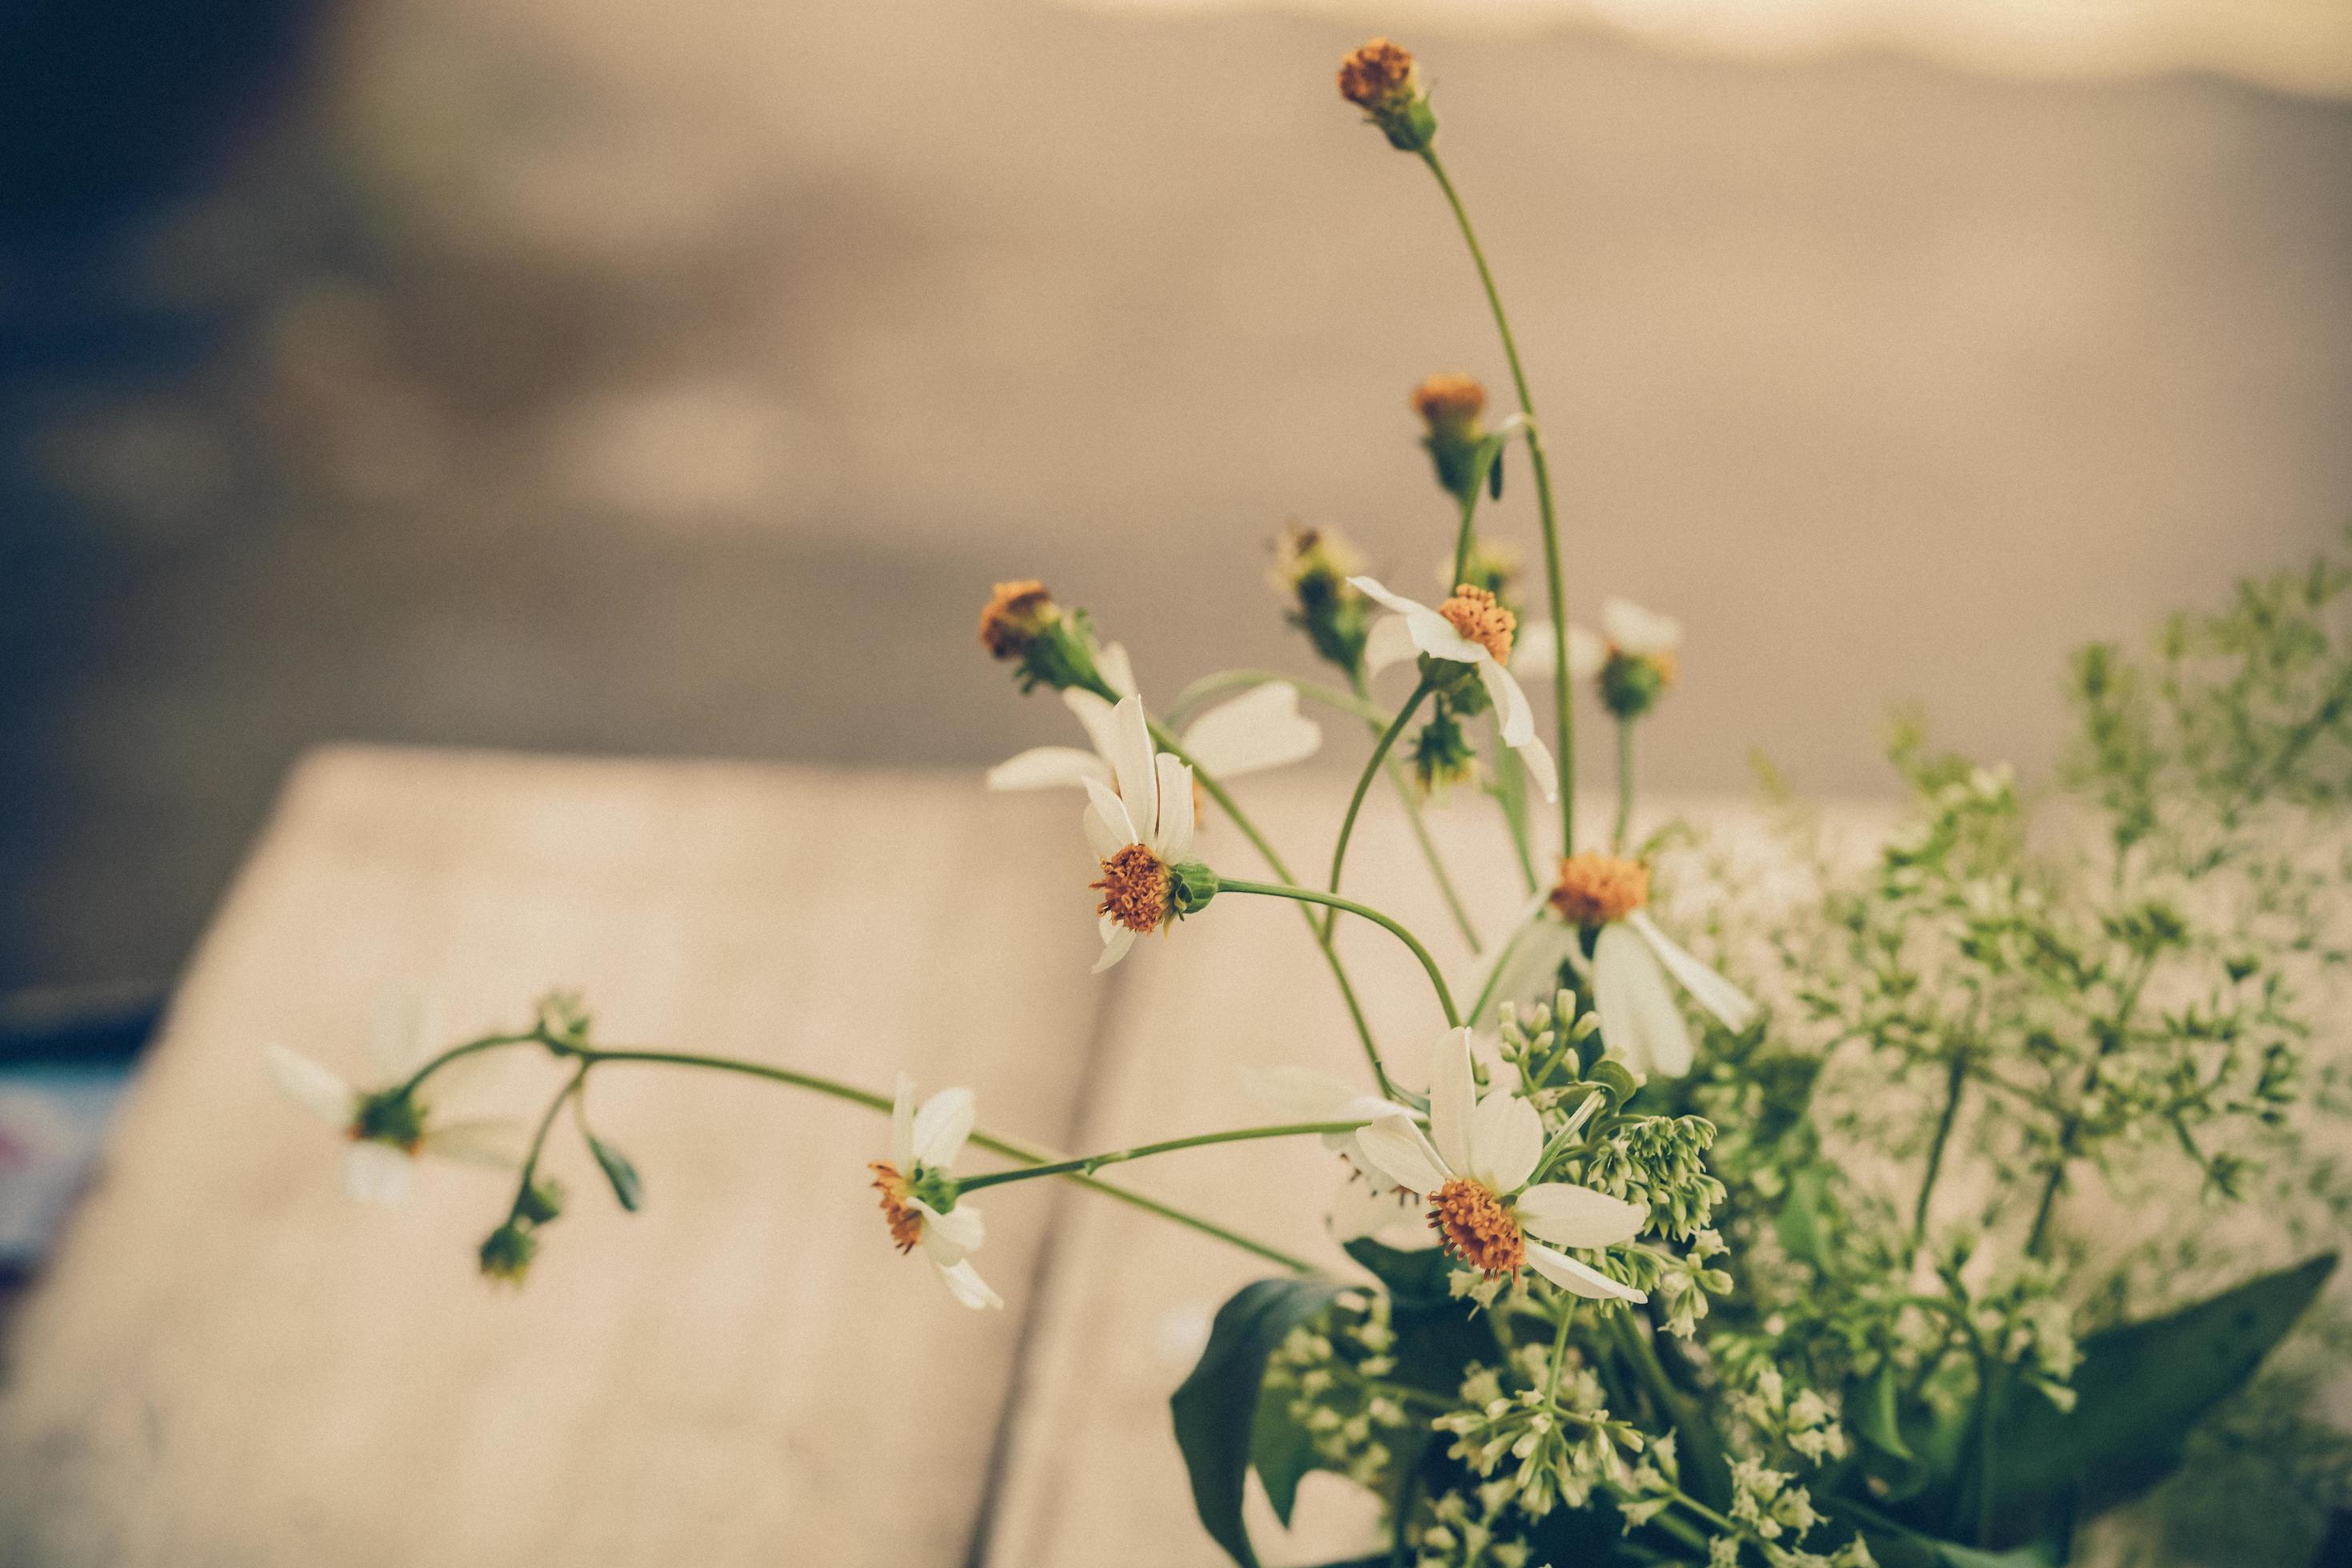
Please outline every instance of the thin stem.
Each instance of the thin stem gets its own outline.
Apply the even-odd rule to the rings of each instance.
[[[738,1074],[789,1085],[887,1114],[894,1109],[892,1098],[821,1075],[746,1060],[701,1054],[646,1049],[613,1049],[584,1047],[541,1037],[541,1042],[557,1056],[577,1058],[585,1066],[624,1062],[694,1068]],[[1076,1174],[1067,1177],[1078,1185],[1214,1237],[1298,1274],[1313,1273],[1313,1266],[1294,1255],[1194,1214],[1103,1181]],[[970,1142],[982,1149],[1030,1165],[1057,1162],[1065,1158],[1053,1150],[1005,1136],[975,1130]]]
[[[1475,516],[1480,493],[1485,489],[1493,463],[1499,460],[1499,450],[1495,450],[1485,462],[1479,463],[1461,499],[1460,512],[1450,586],[1461,584],[1466,581],[1468,561],[1475,541]]]
[[[1573,1297],[1564,1297],[1551,1352],[1551,1360],[1545,1394],[1545,1403],[1548,1407],[1555,1405],[1563,1366],[1566,1348],[1574,1316],[1575,1303]]]
[[[1449,1027],[1460,1027],[1461,1020],[1442,972],[1424,946],[1403,926],[1381,911],[1347,899],[1298,887],[1220,879],[1219,891],[1280,898],[1328,907],[1370,920],[1397,936],[1419,960],[1431,981]],[[1395,1098],[1382,1071],[1381,1087],[1387,1098]],[[1378,1061],[1374,1061],[1375,1071],[1381,1070]]]
[[[1391,762],[1386,770],[1423,858],[1457,927],[1474,956],[1483,952],[1481,941],[1447,871],[1438,849],[1428,830],[1419,798],[1402,768]],[[1349,673],[1359,696],[1365,697],[1368,709],[1371,706],[1360,665]],[[1368,720],[1376,736],[1387,721],[1385,714],[1375,720]]]
[[[1164,722],[1171,727],[1181,725],[1210,699],[1231,690],[1242,690],[1276,683],[1292,685],[1303,697],[1379,726],[1387,722],[1390,715],[1361,690],[1352,696],[1336,688],[1306,680],[1276,670],[1235,669],[1208,674],[1186,688],[1169,707]]]
[[[1727,1496],[1729,1474],[1719,1440],[1704,1414],[1672,1383],[1647,1336],[1635,1323],[1630,1308],[1612,1314],[1619,1344],[1662,1416],[1674,1424],[1691,1464],[1703,1479]]]
[[[1743,1535],[1747,1533],[1727,1515],[1685,1493],[1676,1489],[1674,1500],[1724,1532]]]
[[[1087,1156],[1071,1158],[1006,1172],[998,1172],[961,1179],[957,1184],[963,1193],[1036,1178],[1077,1173],[1091,1175],[1099,1167],[1189,1149],[1225,1143],[1307,1135],[1354,1131],[1369,1123],[1364,1118],[1339,1121],[1290,1123],[1234,1130],[1181,1137]]]
[[[1995,1441],[1998,1419],[1998,1405],[2002,1388],[2001,1365],[1979,1353],[1979,1412],[1976,1540],[1979,1547],[1989,1547],[1992,1541],[1996,1507],[1995,1484],[1998,1455]]]
[[[2028,1257],[2043,1257],[2055,1202],[2065,1182],[2068,1165],[2078,1152],[2084,1119],[2082,1108],[2099,1084],[2105,1058],[2124,1045],[2130,1016],[2136,1009],[2139,994],[2154,967],[2154,954],[2145,956],[2119,995],[2116,1009],[2077,1091],[2074,1110],[2067,1114],[2061,1127],[2056,1156],[2039,1201],[2026,1247]]]
[[[1617,757],[1617,804],[1612,838],[1612,851],[1622,855],[1628,836],[1634,795],[1634,761],[1633,721],[1622,718],[1616,722]]]
[[[509,1215],[509,1224],[520,1218],[533,1187],[535,1173],[552,1125],[564,1105],[578,1095],[593,1063],[583,1059],[562,1089],[550,1102],[536,1129],[520,1172],[517,1193]]]
[[[1555,659],[1553,686],[1557,738],[1556,759],[1564,854],[1574,851],[1573,734],[1567,642],[1568,624],[1558,525],[1549,473],[1525,373],[1497,288],[1467,214],[1433,145],[1420,153],[1445,196],[1480,278],[1507,357],[1521,411],[1526,416],[1525,434],[1536,488],[1545,552],[1547,589],[1552,618]]]
[[[1297,880],[1277,852],[1214,776],[1200,766],[1166,726],[1153,720],[1149,725],[1156,746],[1192,767],[1195,783],[1234,824],[1277,877],[1286,883]],[[1380,1092],[1385,1098],[1399,1099],[1385,1069],[1375,1037],[1329,933],[1311,911],[1301,910],[1302,920],[1320,949],[1339,987]]]
[[[418,1067],[397,1089],[403,1099],[413,1095],[429,1077],[457,1059],[481,1051],[512,1045],[532,1043],[541,1039],[541,1032],[535,1030],[484,1036],[445,1049]]]
[[[1491,790],[1501,806],[1508,838],[1527,891],[1533,893],[1538,883],[1531,849],[1525,766],[1501,739],[1498,728],[1493,738],[1492,763],[1494,782]]]
[[[1912,1232],[1912,1245],[1915,1249],[1924,1240],[1931,1198],[1938,1180],[1948,1140],[1955,1125],[1968,1080],[1970,1054],[1965,1045],[1955,1050],[1948,1069],[1946,1100],[1928,1150],[1924,1175],[1916,1201]]]
[[[1430,681],[1422,679],[1377,742],[1358,780],[1343,816],[1334,849],[1328,886],[1329,891],[1336,894],[1340,887],[1345,859],[1359,814],[1371,783],[1394,743],[1431,690]],[[1327,936],[1336,924],[1336,913],[1326,920],[1324,926]]]
[[[1534,928],[1534,921],[1528,921],[1522,924],[1512,933],[1492,964],[1468,1016],[1474,1024],[1483,1017],[1505,971],[1520,943]]]

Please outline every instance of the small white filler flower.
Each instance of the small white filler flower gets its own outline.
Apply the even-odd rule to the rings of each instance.
[[[1548,799],[1558,799],[1552,754],[1538,735],[1532,708],[1508,667],[1513,651],[1516,620],[1489,593],[1465,585],[1435,609],[1392,593],[1368,575],[1349,578],[1351,584],[1394,614],[1372,626],[1365,649],[1368,668],[1378,669],[1416,654],[1473,666],[1496,710],[1504,743],[1517,752]]]
[[[520,1166],[529,1133],[520,1124],[507,1119],[481,1118],[439,1121],[421,1095],[400,1093],[402,1085],[442,1044],[438,1009],[428,996],[406,995],[388,998],[377,1005],[369,1036],[369,1058],[380,1088],[359,1089],[326,1066],[281,1046],[269,1047],[265,1065],[280,1091],[337,1129],[351,1142],[342,1162],[342,1184],[351,1197],[384,1205],[401,1204],[411,1192],[415,1157],[425,1154],[506,1169]],[[427,1089],[442,1087],[437,1074]]]
[[[1426,1136],[1400,1108],[1356,1133],[1364,1153],[1392,1181],[1431,1201],[1430,1222],[1450,1257],[1492,1279],[1529,1267],[1561,1289],[1588,1299],[1644,1301],[1646,1293],[1621,1283],[1560,1248],[1599,1249],[1633,1239],[1648,1219],[1646,1209],[1604,1193],[1562,1182],[1528,1184],[1542,1155],[1545,1136],[1536,1107],[1504,1086],[1476,1096],[1470,1029],[1455,1031],[1437,1055]]]
[[[970,1309],[1002,1308],[1003,1300],[981,1278],[969,1258],[985,1239],[982,1217],[974,1205],[957,1201],[951,1169],[971,1131],[975,1114],[974,1096],[969,1089],[952,1088],[940,1091],[916,1108],[913,1078],[902,1072],[898,1079],[892,1115],[890,1161],[869,1163],[892,1240],[903,1254],[919,1246],[955,1300]]]

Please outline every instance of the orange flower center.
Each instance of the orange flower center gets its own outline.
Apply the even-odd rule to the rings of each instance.
[[[1131,843],[1101,863],[1102,878],[1089,885],[1105,895],[1097,910],[1134,933],[1148,934],[1158,928],[1166,917],[1170,904],[1171,875],[1167,866],[1145,846]]]
[[[910,1183],[888,1162],[871,1162],[867,1167],[877,1174],[872,1186],[880,1193],[880,1207],[884,1213],[893,1242],[902,1253],[910,1252],[920,1239],[925,1217],[912,1204]]]
[[[1648,902],[1649,870],[1639,861],[1601,853],[1588,852],[1561,859],[1559,880],[1549,896],[1550,904],[1569,924],[1593,928],[1619,921]]]
[[[1001,660],[1015,659],[1024,653],[1044,628],[1053,611],[1051,595],[1042,583],[1034,579],[994,584],[992,597],[981,615],[978,637],[992,657]]]
[[[1383,37],[1372,39],[1346,57],[1339,72],[1339,86],[1343,98],[1374,112],[1412,93],[1416,62],[1410,52]]]
[[[1518,1272],[1525,1261],[1525,1243],[1521,1229],[1496,1194],[1483,1184],[1454,1177],[1433,1194],[1428,1223],[1440,1236],[1444,1252],[1491,1279]]]
[[[1414,410],[1431,426],[1462,426],[1475,419],[1484,409],[1486,395],[1480,382],[1465,374],[1440,373],[1425,378],[1415,390],[1411,400]]]
[[[1516,616],[1498,604],[1493,592],[1463,583],[1437,610],[1465,639],[1484,647],[1498,664],[1508,665],[1517,625]]]

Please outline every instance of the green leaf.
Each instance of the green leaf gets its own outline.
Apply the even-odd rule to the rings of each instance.
[[[1826,1213],[1828,1203],[1826,1173],[1817,1164],[1799,1168],[1790,1177],[1788,1192],[1774,1224],[1780,1240],[1790,1255],[1824,1274],[1831,1272],[1831,1253]]]
[[[2053,1503],[2074,1496],[2086,1516],[2127,1501],[2176,1468],[2189,1431],[2211,1406],[2248,1380],[2272,1347],[2288,1331],[2333,1272],[2336,1259],[2332,1253],[2252,1280],[2162,1318],[2119,1326],[2085,1337],[2073,1384],[2077,1404],[2065,1414],[2037,1392],[2019,1390],[1994,1426],[1997,1449],[1995,1516],[2004,1541],[2023,1537]],[[1973,1500],[1963,1497],[1960,1516],[1969,1518]]]
[[[1206,1531],[1244,1568],[1259,1568],[1241,1515],[1246,1475],[1250,1466],[1266,1360],[1293,1329],[1326,1308],[1343,1287],[1330,1280],[1287,1278],[1257,1281],[1243,1289],[1220,1309],[1200,1363],[1170,1399],[1177,1439],[1187,1466],[1197,1511]]]
[[[588,1147],[610,1184],[618,1202],[624,1210],[634,1213],[640,1208],[642,1198],[641,1180],[632,1163],[618,1151],[591,1132],[584,1134]]]
[[[1262,1390],[1253,1426],[1250,1448],[1250,1464],[1257,1470],[1278,1521],[1286,1529],[1290,1526],[1297,1489],[1305,1475],[1320,1464],[1310,1435],[1290,1415],[1288,1392]]]
[[[1442,1248],[1435,1247],[1408,1250],[1390,1247],[1366,1236],[1343,1244],[1348,1254],[1379,1279],[1397,1306],[1423,1310],[1454,1303],[1450,1287],[1451,1266]]]

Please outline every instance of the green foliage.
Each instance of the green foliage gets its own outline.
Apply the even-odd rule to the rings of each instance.
[[[634,1165],[620,1151],[583,1128],[583,1131],[590,1152],[611,1187],[616,1200],[624,1210],[633,1213],[639,1211],[642,1202],[642,1182]]]
[[[1245,1482],[1258,1430],[1257,1415],[1267,1361],[1294,1329],[1329,1305],[1341,1288],[1328,1281],[1303,1278],[1262,1280],[1244,1288],[1220,1309],[1202,1359],[1170,1400],[1176,1436],[1189,1471],[1197,1512],[1209,1534],[1244,1568],[1256,1568],[1257,1560],[1241,1516]]]

